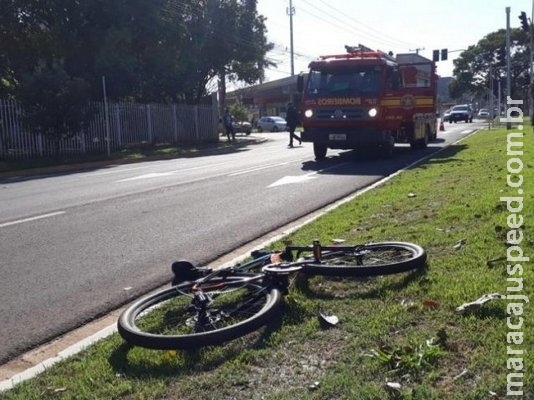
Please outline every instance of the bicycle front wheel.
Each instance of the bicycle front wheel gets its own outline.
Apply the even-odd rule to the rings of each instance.
[[[128,343],[142,347],[161,350],[180,349],[191,349],[220,344],[248,334],[267,324],[277,310],[282,298],[281,292],[276,288],[266,287],[243,277],[229,277],[225,279],[214,278],[204,283],[186,282],[149,295],[135,302],[122,313],[118,321],[118,332]],[[202,307],[198,306],[199,288],[202,292],[202,299],[206,301]]]
[[[302,271],[303,273],[313,275],[340,276],[344,277],[351,276],[361,277],[366,276],[388,275],[407,271],[424,267],[426,260],[426,253],[422,247],[413,243],[399,242],[382,242],[349,247],[348,246],[328,247],[326,252],[322,253],[320,263],[311,258],[309,263],[305,262]]]

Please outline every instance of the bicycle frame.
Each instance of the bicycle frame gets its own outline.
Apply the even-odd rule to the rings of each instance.
[[[323,255],[346,251],[347,247],[339,246],[322,246],[318,240],[314,240],[313,245],[301,246],[296,246],[290,245],[286,246],[283,252],[270,251],[264,250],[259,250],[251,252],[252,259],[244,263],[214,270],[205,270],[206,275],[201,277],[196,281],[200,283],[205,282],[217,276],[223,276],[245,274],[250,274],[250,271],[261,267],[265,267],[271,265],[279,265],[282,267],[276,271],[284,274],[283,267],[296,267],[310,262],[310,259],[302,262],[297,261],[303,253],[313,253],[313,262],[320,263]],[[360,245],[348,246],[354,250],[354,256],[358,256],[358,251],[359,248],[365,248]],[[358,264],[362,264],[360,258],[358,257]],[[270,271],[275,273],[274,268]],[[366,253],[362,252],[362,256]]]

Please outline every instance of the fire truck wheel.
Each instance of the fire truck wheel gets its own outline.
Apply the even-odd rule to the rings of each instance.
[[[382,156],[385,158],[390,158],[393,156],[394,148],[394,144],[393,144],[388,143],[383,146]]]
[[[429,142],[430,137],[429,130],[427,129],[423,138],[418,139],[414,139],[410,141],[410,145],[412,149],[422,149],[426,148]]]
[[[426,148],[428,146],[430,135],[428,126],[425,131],[424,137],[418,140],[418,147],[422,149]]]
[[[390,158],[393,156],[395,143],[393,137],[390,137],[390,141],[382,143],[379,147],[379,154],[384,158]]]
[[[323,144],[315,143],[313,145],[314,153],[316,161],[321,161],[325,159],[327,151],[327,146]]]

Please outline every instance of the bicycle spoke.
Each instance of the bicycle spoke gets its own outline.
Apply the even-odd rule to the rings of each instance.
[[[221,329],[226,326],[235,324],[252,316],[263,306],[262,297],[254,294],[258,290],[253,290],[248,285],[228,286],[217,290],[202,292],[210,301],[201,307],[194,305],[194,293],[183,289],[176,289],[182,295],[171,299],[160,305],[157,310],[142,316],[136,321],[136,325],[143,331],[148,333],[170,335],[195,333]]]
[[[423,249],[419,246],[411,243],[397,242],[383,242],[381,243],[374,243],[353,247],[341,246],[337,248],[330,247],[320,254],[320,259],[317,263],[314,258],[309,258],[304,267],[304,272],[309,274],[349,276],[362,276],[381,275],[401,272],[422,267],[425,263],[426,255]]]

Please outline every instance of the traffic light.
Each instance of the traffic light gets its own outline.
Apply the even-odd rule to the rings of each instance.
[[[521,12],[521,13],[519,16],[519,18],[521,22],[521,26],[524,31],[528,32],[529,30],[529,24],[527,18],[527,16],[525,12]]]
[[[447,60],[448,56],[448,49],[441,49],[441,60],[443,61]]]
[[[433,50],[433,60],[434,62],[438,62],[439,60],[439,55],[440,57],[439,50]]]

